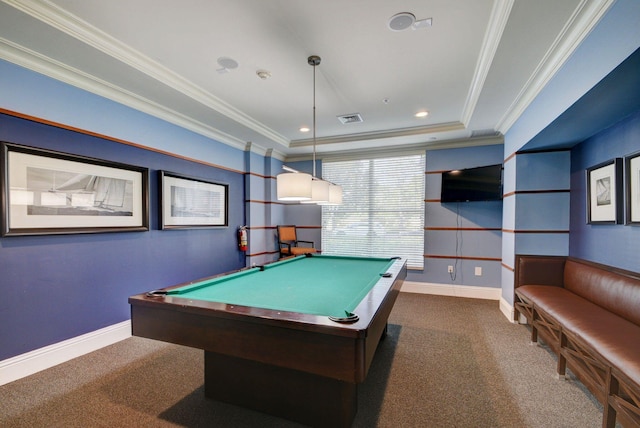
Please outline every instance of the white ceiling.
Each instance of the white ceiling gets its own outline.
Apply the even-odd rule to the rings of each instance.
[[[312,133],[300,133],[300,126],[313,126],[313,67],[306,62],[309,55],[319,55],[323,60],[316,70],[317,152],[327,155],[346,151],[451,147],[501,143],[503,135],[611,5],[610,0],[184,0],[0,0],[0,57],[146,112],[240,149],[250,142],[253,151],[272,150],[274,155],[289,159],[302,158],[312,152]],[[432,26],[393,32],[388,27],[389,18],[400,12],[411,12],[418,20],[433,18]],[[336,116],[359,112],[364,122],[343,125]],[[232,58],[239,66],[221,74],[218,58]],[[260,69],[272,75],[264,80],[256,75]],[[423,109],[430,113],[425,119],[413,115]]]

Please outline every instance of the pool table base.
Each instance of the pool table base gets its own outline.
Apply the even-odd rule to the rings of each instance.
[[[205,350],[205,397],[241,406],[316,427],[347,427],[351,425],[357,411],[357,384],[341,381],[331,378],[212,352]]]

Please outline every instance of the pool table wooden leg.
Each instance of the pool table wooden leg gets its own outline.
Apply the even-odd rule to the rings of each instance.
[[[385,339],[388,333],[388,323],[389,322],[385,323],[384,329],[381,335],[380,340],[381,341]]]

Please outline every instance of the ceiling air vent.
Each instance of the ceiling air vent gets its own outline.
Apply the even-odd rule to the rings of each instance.
[[[498,135],[498,132],[493,129],[486,129],[482,130],[473,130],[471,136],[471,138],[489,137]]]
[[[338,118],[342,124],[359,123],[364,121],[359,113],[353,113],[355,114],[350,114],[339,116],[338,117]]]

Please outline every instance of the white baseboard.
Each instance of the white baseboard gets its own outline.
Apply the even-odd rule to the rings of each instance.
[[[512,305],[508,303],[505,299],[501,297],[500,300],[500,309],[503,314],[510,322],[515,323],[514,318],[515,311]]]
[[[459,297],[483,299],[494,300],[500,300],[501,296],[501,288],[456,285],[416,282],[405,281],[402,286],[401,292],[405,292]]]
[[[92,332],[7,359],[0,362],[0,386],[62,363],[125,339],[131,336],[131,321],[127,320]]]
[[[471,286],[415,282],[405,281],[402,286],[401,291],[403,292],[427,294],[449,296],[456,297],[473,298],[499,301],[499,306],[500,310],[503,314],[510,322],[514,322],[514,311],[512,306],[502,297],[500,288]]]

